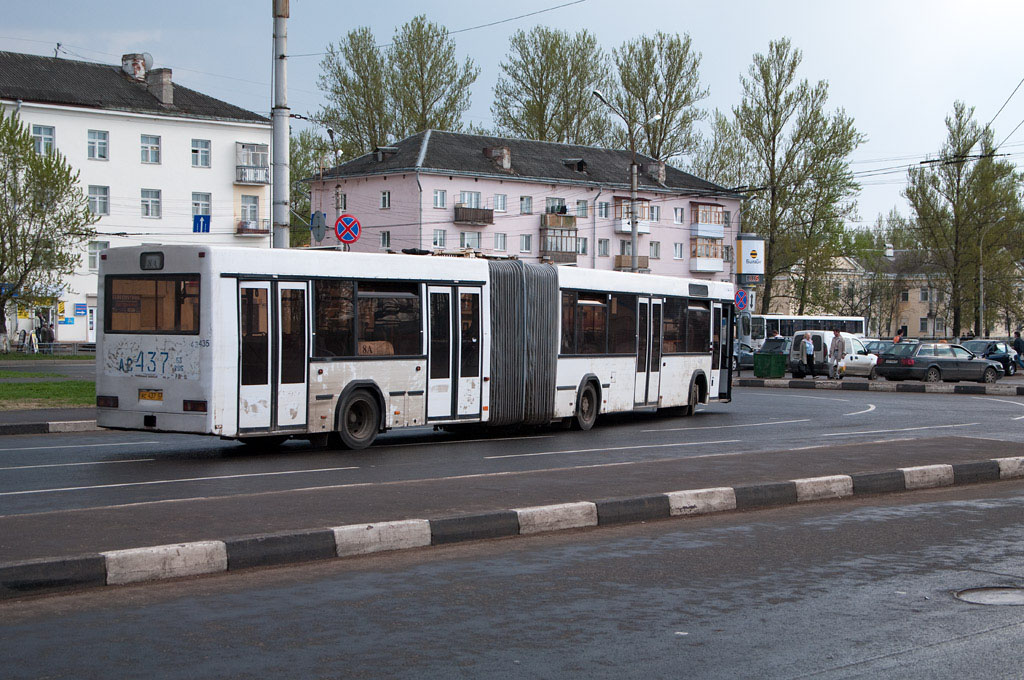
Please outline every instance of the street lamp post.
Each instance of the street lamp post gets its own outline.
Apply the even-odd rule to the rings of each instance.
[[[630,171],[630,218],[631,272],[638,272],[638,230],[637,207],[638,179],[638,166],[636,162],[636,155],[635,132],[625,115],[616,107],[607,100],[599,90],[594,90],[592,94],[622,119],[627,129],[630,143],[631,158]],[[657,114],[643,124],[654,122],[661,119],[661,114]]]

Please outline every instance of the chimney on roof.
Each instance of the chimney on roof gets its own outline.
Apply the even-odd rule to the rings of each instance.
[[[173,105],[173,86],[171,77],[172,73],[171,69],[167,68],[152,69],[146,73],[146,81],[149,92],[155,96],[162,105],[169,106]]]
[[[146,70],[145,55],[140,53],[122,54],[122,71],[133,79],[143,83],[146,79]]]
[[[654,162],[646,165],[645,169],[648,175],[659,183],[664,185],[666,178],[666,165],[664,161],[654,161]]]
[[[485,157],[492,159],[500,168],[507,171],[511,169],[511,152],[509,147],[485,147],[483,150]]]
[[[374,151],[377,162],[382,162],[386,157],[397,154],[399,150],[398,147],[390,146],[377,146]]]

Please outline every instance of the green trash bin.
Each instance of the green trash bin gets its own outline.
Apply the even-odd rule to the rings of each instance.
[[[782,378],[785,376],[787,355],[783,354],[764,354],[756,353],[754,356],[754,375],[758,378]]]

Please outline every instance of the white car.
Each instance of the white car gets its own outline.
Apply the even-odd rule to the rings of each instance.
[[[833,331],[815,330],[800,331],[795,334],[790,356],[790,368],[794,378],[804,378],[806,368],[802,361],[803,335],[808,332],[811,336],[815,352],[815,362],[814,371],[815,375],[829,375],[828,351],[833,337]],[[850,333],[842,332],[841,336],[844,341],[844,354],[839,366],[840,378],[846,375],[876,378],[875,366],[879,357],[868,352],[861,339]]]

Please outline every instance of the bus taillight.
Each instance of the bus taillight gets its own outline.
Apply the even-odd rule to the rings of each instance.
[[[183,400],[183,411],[188,412],[207,412],[207,401],[203,400]]]
[[[107,396],[97,395],[96,399],[96,403],[97,407],[116,408],[118,407],[118,396]]]

